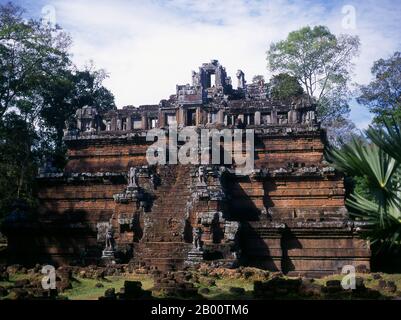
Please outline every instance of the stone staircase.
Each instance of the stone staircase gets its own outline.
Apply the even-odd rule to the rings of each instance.
[[[135,243],[134,250],[134,262],[153,267],[158,270],[168,271],[179,269],[183,264],[187,257],[188,251],[192,248],[192,244],[184,242],[184,236],[186,212],[187,203],[190,199],[191,195],[189,187],[191,182],[190,171],[190,167],[181,165],[167,165],[159,168],[159,175],[161,179],[161,184],[155,191],[156,198],[153,204],[151,212],[144,213],[144,219],[143,237],[139,243]]]

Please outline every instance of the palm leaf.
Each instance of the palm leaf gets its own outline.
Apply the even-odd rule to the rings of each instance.
[[[373,243],[378,242],[391,248],[395,245],[401,245],[401,213],[399,202],[395,205],[390,205],[385,212],[376,202],[375,202],[365,198],[358,194],[354,194],[345,202],[351,210],[350,214],[359,220],[361,220],[367,223],[367,228],[364,232],[365,237],[369,239]]]
[[[363,233],[372,243],[378,242],[384,245],[392,246],[401,244],[401,233],[400,166],[400,162],[396,160],[396,152],[391,156],[381,146],[388,146],[390,139],[399,141],[392,144],[397,146],[400,140],[398,128],[388,126],[386,133],[381,133],[377,130],[371,128],[369,132],[373,139],[374,143],[369,143],[365,140],[354,138],[347,144],[343,145],[341,149],[335,148],[328,148],[325,154],[328,161],[332,162],[334,166],[339,170],[347,173],[351,176],[362,176],[367,178],[369,191],[373,198],[368,200],[363,196],[357,193],[351,194],[346,201],[346,203],[350,210],[350,214],[357,219],[367,223],[367,228]],[[387,143],[379,144],[377,141],[387,134]]]
[[[373,144],[368,144],[365,142],[354,138],[340,149],[336,148],[330,148],[326,150],[326,158],[339,170],[347,173],[351,176],[366,176],[368,179],[370,192],[374,194],[380,207],[386,208],[387,202],[397,198],[397,185],[393,179],[397,172],[399,167],[399,163],[384,152],[380,148]]]
[[[374,128],[370,126],[366,133],[367,135],[372,141],[376,145],[389,155],[401,163],[401,135],[400,124],[395,122],[394,118],[393,120],[384,120],[384,126],[378,129]]]

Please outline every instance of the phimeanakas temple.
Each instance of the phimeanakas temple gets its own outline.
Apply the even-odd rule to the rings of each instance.
[[[231,79],[217,60],[213,60],[192,73],[192,85],[177,85],[175,94],[155,105],[129,106],[104,113],[98,112],[95,106],[85,107],[77,111],[74,123],[67,123],[64,139],[68,152],[68,162],[63,172],[56,172],[48,165],[43,167],[38,175],[40,205],[36,216],[29,219],[17,212],[4,222],[9,250],[17,261],[49,262],[58,264],[97,263],[115,260],[159,270],[178,270],[189,264],[209,263],[215,266],[253,266],[287,274],[323,274],[337,272],[345,265],[361,266],[370,269],[370,244],[358,237],[358,225],[349,219],[344,203],[345,190],[342,176],[323,159],[326,135],[315,117],[315,106],[311,100],[304,96],[285,103],[269,99],[263,79],[247,85],[242,70],[237,71],[238,86],[233,88]],[[247,175],[236,175],[234,165],[220,164],[201,165],[181,164],[149,165],[146,156],[147,149],[155,141],[147,141],[146,134],[151,128],[166,128],[175,122],[179,131],[186,126],[199,131],[204,128],[228,129],[243,128],[254,130],[254,169]]]

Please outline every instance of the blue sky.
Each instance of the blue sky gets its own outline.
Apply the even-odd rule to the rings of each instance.
[[[115,94],[117,106],[157,103],[174,92],[176,83],[190,83],[191,70],[196,70],[201,63],[218,58],[233,78],[237,69],[243,69],[249,82],[254,74],[262,74],[268,79],[271,75],[266,68],[266,51],[270,43],[285,38],[289,32],[306,25],[325,24],[336,34],[347,33],[360,36],[361,42],[361,51],[355,62],[353,82],[361,84],[368,83],[371,78],[370,71],[373,61],[390,56],[394,51],[401,50],[401,34],[399,24],[401,13],[401,1],[359,1],[258,0],[206,0],[202,1],[186,0],[154,1],[102,0],[69,0],[27,1],[19,0],[14,2],[26,8],[28,17],[51,17],[71,34],[74,42],[72,48],[74,62],[81,67],[92,59],[97,67],[106,69],[110,76],[104,84]],[[351,118],[359,128],[365,128],[371,120],[371,115],[364,107],[352,102]],[[343,24],[346,15],[342,11],[345,5],[355,10],[355,25]]]

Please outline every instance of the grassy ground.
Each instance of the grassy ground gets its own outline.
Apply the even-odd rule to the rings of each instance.
[[[15,281],[19,280],[28,279],[31,281],[33,280],[37,280],[41,279],[42,276],[40,275],[36,275],[34,276],[26,274],[13,274],[9,276],[9,281],[0,281],[0,286],[6,287],[6,288],[12,285]]]
[[[365,286],[372,289],[377,290],[384,296],[389,297],[393,297],[397,296],[397,293],[392,293],[385,289],[379,289],[379,281],[382,280],[389,281],[393,281],[396,285],[398,291],[401,291],[401,274],[392,274],[378,273],[383,278],[379,279],[374,279],[372,274],[357,274],[357,276],[363,278]],[[343,275],[335,275],[331,276],[328,276],[320,279],[316,279],[316,283],[321,284],[325,284],[327,280],[342,280]]]
[[[116,292],[119,292],[120,288],[124,287],[124,281],[127,280],[137,281],[141,281],[143,289],[148,290],[153,286],[153,280],[151,277],[144,275],[128,275],[126,276],[113,276],[107,277],[102,281],[91,279],[76,278],[72,283],[73,288],[65,291],[62,295],[72,300],[97,300],[101,296],[103,296],[105,291],[110,288],[115,288]],[[95,287],[99,282],[104,286],[100,288]]]
[[[60,295],[71,300],[96,300],[101,296],[103,296],[106,289],[114,287],[117,293],[124,285],[124,280],[141,281],[143,289],[148,290],[153,287],[153,278],[148,275],[131,274],[122,276],[111,276],[101,280],[89,279],[76,277],[72,282],[72,289],[67,290]],[[203,276],[199,282],[194,284],[198,289],[207,288],[208,292],[201,293],[207,299],[252,299],[253,283],[255,279],[233,278],[223,278],[217,279]],[[398,291],[401,291],[401,274],[386,274],[380,273],[382,279],[374,279],[372,274],[357,274],[362,277],[367,288],[368,287],[380,291],[382,295],[391,298],[396,297],[399,293],[392,293],[385,289],[379,289],[379,280],[392,281],[397,285]],[[16,274],[10,276],[10,282],[0,282],[0,286],[9,287],[17,280],[26,279],[35,280],[39,280],[41,275]],[[334,275],[319,279],[315,279],[315,283],[324,285],[327,280],[341,280],[343,275]],[[229,289],[232,287],[243,288],[246,292],[243,294],[234,293]],[[215,284],[211,285],[206,281],[211,279],[215,280]],[[96,287],[97,283],[101,283],[103,287]],[[161,297],[156,294],[155,297]]]
[[[111,276],[101,280],[90,279],[75,277],[72,283],[72,289],[67,290],[60,294],[61,297],[66,297],[72,300],[95,300],[104,295],[104,292],[109,288],[115,288],[116,292],[119,292],[120,288],[124,287],[124,280],[141,281],[143,289],[148,290],[153,286],[153,280],[150,276],[142,275],[127,275],[125,276]],[[15,281],[24,279],[35,280],[40,280],[43,275],[37,275],[33,276],[26,274],[14,274],[9,276],[9,281],[0,281],[0,286],[7,288],[11,287]],[[96,287],[97,283],[101,283],[104,287]],[[0,298],[0,300],[8,297],[7,297]]]
[[[65,291],[60,295],[71,300],[95,300],[104,295],[104,292],[109,288],[115,288],[117,293],[124,285],[124,280],[141,281],[143,289],[148,290],[152,288],[154,283],[152,277],[148,275],[133,275],[120,276],[109,276],[102,280],[90,279],[75,277],[72,283],[72,288]],[[216,285],[208,286],[203,283],[196,283],[195,286],[200,289],[205,288],[210,289],[209,293],[202,295],[208,299],[252,299],[253,281],[251,280],[239,279],[216,279]],[[34,280],[34,278],[26,274],[15,274],[10,276],[10,282],[0,282],[0,286],[6,287],[11,287],[13,283],[17,280],[25,279]],[[237,287],[244,288],[246,292],[244,296],[229,292],[230,287]],[[95,286],[100,283],[104,286],[100,288]],[[155,294],[155,297],[158,297],[162,298],[162,296]],[[205,276],[203,280],[207,279]]]
[[[252,299],[253,281],[244,279],[220,279],[216,280],[216,286],[206,286],[201,284],[197,286],[200,288],[204,287],[210,289],[209,293],[202,295],[208,299],[228,299],[226,300],[235,299]],[[230,287],[235,287],[242,288],[246,291],[244,295],[240,295],[230,292]]]
[[[0,286],[5,288],[9,288],[13,286],[13,283],[18,280],[28,279],[31,281],[35,280],[39,280],[43,277],[41,275],[37,275],[19,274],[13,274],[9,276],[9,281],[0,281]],[[4,297],[0,297],[0,300],[5,299],[6,299],[10,296],[6,296]]]

